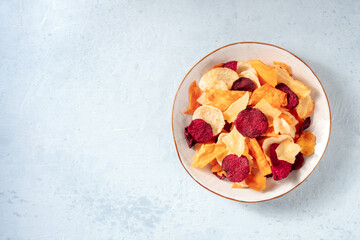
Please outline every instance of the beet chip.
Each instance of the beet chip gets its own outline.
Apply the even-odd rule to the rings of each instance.
[[[226,63],[221,67],[225,67],[230,69],[234,71],[236,71],[237,67],[237,61],[231,61]]]
[[[194,139],[197,143],[204,143],[208,142],[212,139],[213,135],[211,126],[203,120],[201,119],[196,119],[192,121],[188,127],[188,131],[189,133]]]
[[[225,124],[223,128],[225,131],[230,132],[231,131],[232,123],[230,123],[225,120]]]
[[[300,151],[296,156],[294,164],[292,166],[292,170],[297,170],[301,168],[303,166],[304,160],[303,154]]]
[[[310,125],[311,123],[310,117],[307,117],[304,121],[300,129],[300,133],[307,129]]]
[[[273,175],[273,179],[276,180],[280,180],[287,177],[289,174],[292,168],[292,164],[282,160],[278,160],[278,162],[271,167],[271,168]]]
[[[276,164],[279,160],[277,157],[276,148],[280,145],[276,143],[275,143],[271,145],[270,148],[269,153],[270,151],[270,157],[272,164]]]
[[[253,81],[248,78],[245,77],[241,77],[233,83],[231,90],[246,91],[253,92],[255,90],[255,86],[253,82]]]
[[[190,148],[195,145],[196,141],[195,140],[188,131],[188,127],[186,127],[184,131],[185,138],[187,143],[189,147]]]
[[[235,121],[235,126],[236,128],[243,136],[251,138],[255,138],[265,133],[268,128],[268,124],[266,116],[259,110],[254,108],[249,108],[240,112],[237,117]]]
[[[238,157],[238,156],[234,154],[230,154],[225,157],[222,162],[222,168],[227,174],[227,178],[232,182],[240,182],[244,180],[247,176],[248,175],[250,170],[249,166],[249,162],[247,158],[244,156]]]
[[[224,175],[220,176],[215,172],[212,173],[221,180],[224,180],[226,177]]]
[[[287,99],[288,103],[286,107],[288,109],[293,109],[299,104],[299,100],[297,95],[286,85],[282,83],[276,86],[276,88],[283,92],[287,93]]]

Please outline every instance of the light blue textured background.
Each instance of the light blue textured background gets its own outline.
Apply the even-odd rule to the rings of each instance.
[[[177,1],[84,1],[65,0],[42,1],[0,1],[0,239],[236,239],[360,239],[360,160],[359,94],[360,86],[360,1]],[[173,142],[170,123],[172,103],[177,88],[187,71],[206,54],[221,46],[238,41],[259,41],[275,44],[292,51],[310,65],[322,82],[329,96],[333,118],[331,139],[326,155],[310,178],[293,192],[273,201],[257,204],[242,204],[218,197],[202,188],[190,178],[178,161]]]

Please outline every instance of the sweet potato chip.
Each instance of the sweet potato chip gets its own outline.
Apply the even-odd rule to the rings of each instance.
[[[216,164],[211,168],[211,172],[218,172],[222,171],[222,169],[220,165],[216,162]]]
[[[279,83],[283,83],[284,84],[292,90],[299,98],[299,99],[303,98],[307,96],[311,93],[311,90],[306,87],[306,85],[301,82],[294,79],[289,75],[287,71],[283,69],[278,66],[275,66],[275,70],[277,77],[278,84]]]
[[[290,68],[287,64],[280,62],[273,61],[275,62],[272,62],[276,65],[277,65],[281,67],[287,71],[290,76],[292,76],[292,74],[290,70]]]
[[[308,96],[299,99],[299,103],[297,107],[295,108],[299,116],[300,117],[304,119],[312,115],[313,111],[315,106],[313,100],[309,94]]]
[[[193,115],[193,120],[197,119],[201,119],[203,120],[211,126],[213,133],[214,136],[218,135],[224,127],[225,123],[222,112],[218,109],[214,107],[210,106],[199,106],[195,111]]]
[[[281,112],[280,110],[271,106],[269,102],[268,102],[264,99],[262,99],[253,107],[256,108],[263,112],[267,118],[269,124],[273,124],[273,120],[278,117],[280,116]]]
[[[186,114],[193,114],[196,109],[200,106],[202,105],[196,101],[201,96],[202,92],[200,88],[196,85],[196,81],[195,81],[190,85],[189,90],[189,105],[188,109],[183,112]]]
[[[264,99],[274,107],[280,109],[280,107],[283,107],[287,105],[287,94],[275,88],[268,84],[266,84],[256,89],[253,93],[250,98],[250,105],[256,105],[260,100]]]
[[[215,65],[212,67],[215,68],[223,67],[224,63],[220,63]]]
[[[246,108],[249,101],[250,94],[248,93],[250,92],[246,92],[244,95],[230,105],[224,113],[223,112],[224,118],[225,120],[230,123],[234,122],[236,118],[239,113],[240,112]]]
[[[265,64],[259,60],[253,60],[246,63],[248,63],[257,71],[261,85],[268,84],[274,87],[277,85],[277,76],[274,67]]]
[[[202,77],[199,82],[199,86],[202,91],[204,91],[207,89],[214,89],[229,90],[231,87],[234,81],[236,81],[239,77],[236,71],[234,71],[228,68],[224,68],[223,67],[219,68],[214,68],[210,70],[205,74]]]
[[[207,105],[215,107],[221,110],[221,111],[225,111],[230,105],[239,99],[244,95],[245,95],[246,91],[233,91],[213,89],[206,89],[198,99],[197,101],[203,105]]]
[[[271,174],[271,169],[269,164],[265,157],[265,155],[262,149],[256,139],[252,138],[246,138],[246,140],[245,140],[249,148],[249,152],[250,154],[255,160],[261,174],[264,176]]]
[[[279,144],[285,140],[288,139],[292,140],[292,138],[288,135],[280,135],[277,137],[270,137],[264,140],[264,142],[262,144],[262,148],[265,154],[266,155],[270,157],[270,146],[273,144]]]
[[[245,183],[251,188],[257,191],[261,191],[261,190],[265,189],[266,185],[266,177],[262,176],[258,176],[253,174],[249,174],[245,179]]]
[[[245,180],[241,181],[243,182],[237,182],[233,183],[232,188],[249,188],[249,187],[245,182]]]
[[[287,139],[282,142],[279,145],[276,149],[277,158],[280,160],[282,160],[292,164],[295,162],[295,158],[298,153],[300,152],[301,148],[298,144],[294,143],[293,142],[292,140],[288,139]]]
[[[227,150],[226,149],[225,144],[217,144],[214,143],[210,144],[203,144],[200,149],[198,153],[194,156],[192,166],[194,167],[198,167],[202,168],[204,167],[218,157],[225,154]]]
[[[314,151],[315,147],[315,142],[316,138],[314,134],[312,132],[308,131],[302,133],[299,138],[296,142],[301,148],[301,153],[307,156],[311,155]]]

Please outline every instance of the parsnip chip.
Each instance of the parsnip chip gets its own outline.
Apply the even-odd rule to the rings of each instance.
[[[289,135],[280,135],[277,137],[270,137],[264,140],[264,142],[262,144],[262,148],[265,154],[269,157],[270,157],[270,146],[275,143],[278,144],[287,139],[293,140],[292,139]]]
[[[242,97],[246,92],[247,91],[231,91],[227,90],[211,89],[206,89],[198,99],[198,102],[202,104],[203,105],[207,105],[215,107],[221,110],[221,111],[225,111],[230,105]]]
[[[299,99],[299,103],[297,107],[295,108],[297,113],[299,117],[304,119],[312,115],[313,111],[315,106],[313,100],[309,94],[308,96]]]
[[[213,143],[211,144],[203,144],[198,152],[194,157],[192,166],[194,167],[198,167],[202,168],[204,167],[218,157],[222,156],[223,155],[227,152],[225,144],[217,144]]]
[[[195,81],[190,85],[189,90],[189,106],[187,110],[183,112],[186,114],[193,114],[196,109],[200,106],[202,105],[196,101],[201,96],[202,92],[200,88],[196,85],[196,81]]]
[[[267,118],[269,124],[272,124],[274,119],[280,116],[282,112],[276,108],[272,107],[265,99],[262,99],[253,107],[256,108],[263,112]]]
[[[316,138],[314,134],[312,132],[308,131],[302,133],[299,138],[296,142],[301,148],[301,153],[307,156],[311,155],[314,151],[315,147],[315,142]]]
[[[255,69],[249,64],[245,62],[241,61],[238,61],[237,63],[237,67],[236,71],[239,75],[240,74],[243,72],[248,71],[254,73],[256,75],[257,73]]]
[[[265,176],[272,173],[271,170],[270,166],[268,162],[265,157],[265,155],[262,149],[259,144],[255,138],[246,138],[246,140],[245,140],[249,148],[250,155],[255,159],[257,165],[262,176]]]
[[[265,133],[260,136],[263,137],[276,137],[280,135],[278,133],[277,135],[274,131],[274,128],[273,127],[269,127]]]
[[[282,142],[279,145],[276,149],[277,158],[280,160],[282,160],[288,162],[292,164],[295,162],[295,158],[298,153],[300,152],[301,148],[298,144],[294,143],[293,142],[292,140],[288,139],[287,139]]]
[[[228,150],[230,154],[235,154],[239,157],[243,154],[245,146],[245,137],[240,134],[235,127],[232,131],[222,138],[222,142],[226,145],[226,149]]]
[[[223,138],[229,134],[230,133],[220,133],[217,140],[217,143],[223,143]]]
[[[261,85],[268,84],[274,87],[277,85],[277,78],[275,70],[273,66],[270,66],[265,64],[259,60],[253,60],[246,63],[248,63],[257,71]]]
[[[266,177],[262,176],[258,176],[253,174],[249,174],[244,180],[247,185],[251,188],[257,191],[261,191],[261,190],[265,189],[266,185]]]
[[[284,119],[279,117],[274,119],[273,124],[275,134],[289,135],[290,136],[293,138],[295,137],[296,129],[295,125],[292,126],[288,124],[288,122]]]
[[[286,111],[282,111],[281,115],[279,117],[284,119],[290,126],[296,126],[299,122],[292,114]]]
[[[193,120],[196,119],[202,119],[212,127],[213,135],[215,136],[220,133],[223,128],[225,124],[225,123],[222,112],[218,109],[214,107],[210,106],[199,106],[195,111],[193,115]]]
[[[250,96],[249,92],[246,92],[243,96],[229,106],[225,112],[223,113],[224,117],[225,120],[230,123],[234,122],[239,112],[240,112],[246,108],[249,101],[249,96]]]
[[[287,94],[275,88],[268,84],[265,84],[259,88],[255,89],[251,96],[250,101],[250,105],[255,105],[262,99],[264,99],[274,107],[280,109],[280,107],[283,107],[287,105]]]
[[[287,71],[290,76],[292,76],[292,74],[290,70],[290,68],[287,64],[280,62],[273,61],[275,62],[272,62],[276,65],[277,65],[281,67]]]
[[[306,85],[301,82],[294,79],[289,75],[287,71],[283,69],[279,66],[275,66],[275,70],[277,77],[278,84],[281,83],[285,84],[286,85],[297,95],[299,99],[303,98],[307,96],[311,93],[311,90],[306,87]]]
[[[199,86],[202,91],[204,91],[207,89],[214,89],[229,90],[231,87],[234,81],[235,81],[239,78],[238,74],[234,71],[228,68],[224,68],[220,67],[222,68],[214,68],[210,70],[205,74],[202,77],[199,82]]]

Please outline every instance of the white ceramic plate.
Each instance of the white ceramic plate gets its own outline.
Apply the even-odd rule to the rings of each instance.
[[[260,202],[270,200],[284,195],[299,186],[314,170],[323,156],[329,141],[331,128],[331,116],[329,103],[325,92],[319,80],[310,67],[299,58],[285,49],[269,44],[253,42],[241,42],[228,45],[220,48],[207,55],[196,64],[186,75],[179,87],[174,100],[172,116],[172,127],[175,145],[180,161],[184,168],[195,181],[208,190],[223,197],[233,200],[244,202]],[[294,78],[306,84],[311,90],[311,95],[315,103],[314,113],[311,117],[311,123],[309,130],[313,132],[316,137],[316,144],[314,154],[305,158],[305,162],[303,167],[296,171],[292,171],[288,177],[279,181],[275,181],[268,177],[266,189],[260,192],[250,189],[231,189],[232,183],[227,180],[224,181],[220,180],[210,172],[209,168],[200,169],[191,167],[192,159],[195,154],[195,150],[188,148],[184,135],[184,128],[190,124],[192,115],[182,113],[188,108],[189,100],[188,90],[190,85],[195,79],[198,83],[201,77],[205,73],[218,63],[231,61],[233,60],[240,60],[244,61],[253,60],[260,60],[267,64],[273,64],[273,60],[286,63],[290,66]]]

